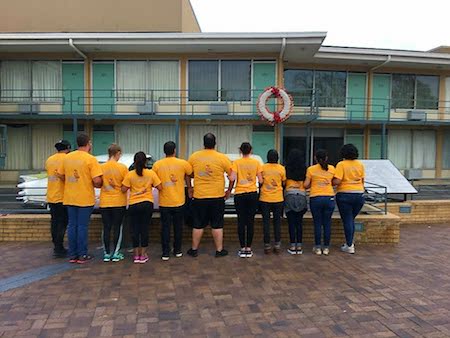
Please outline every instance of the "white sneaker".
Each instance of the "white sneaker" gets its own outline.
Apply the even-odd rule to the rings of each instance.
[[[320,247],[314,247],[313,249],[313,253],[317,255],[321,255],[322,253],[322,251]]]
[[[355,252],[355,247],[353,243],[351,246],[348,246],[346,243],[341,246],[341,251],[347,253],[354,254]]]
[[[242,249],[238,251],[238,256],[241,258],[247,258],[247,252],[243,249]]]
[[[296,255],[297,253],[297,252],[295,247],[291,247],[287,249],[287,252],[292,255]]]
[[[253,257],[253,251],[251,249],[247,249],[246,254],[246,258],[250,258]]]
[[[323,251],[323,255],[329,255],[330,249],[328,248],[324,248]]]

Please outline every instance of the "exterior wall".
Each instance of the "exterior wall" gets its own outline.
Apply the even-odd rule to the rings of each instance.
[[[388,211],[400,217],[402,226],[410,224],[420,224],[427,226],[437,224],[448,224],[448,220],[450,219],[450,200],[440,200],[426,201],[418,200],[416,201],[411,201],[400,203],[388,203]]]
[[[0,1],[0,32],[199,32],[200,29],[188,0],[134,0],[130,2],[119,0],[80,0],[76,1],[66,0],[43,0],[37,1],[20,0],[16,1]]]

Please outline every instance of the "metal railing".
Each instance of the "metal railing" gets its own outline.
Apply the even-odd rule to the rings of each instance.
[[[171,89],[155,90],[130,89],[126,90],[87,90],[79,89],[10,90],[2,89],[0,93],[0,116],[56,115],[79,116],[91,115],[98,116],[112,115],[119,116],[147,115],[152,116],[200,116],[241,118],[257,116],[256,102],[263,90],[175,90]],[[293,116],[297,118],[340,121],[409,122],[423,123],[430,122],[450,122],[450,101],[422,100],[410,100],[372,99],[338,96],[324,96],[310,90],[290,93],[294,100]],[[280,100],[271,99],[267,103],[270,110],[281,109]]]
[[[387,204],[388,198],[387,187],[377,184],[365,181],[365,198],[366,204],[370,206],[375,212],[379,212],[387,214]]]

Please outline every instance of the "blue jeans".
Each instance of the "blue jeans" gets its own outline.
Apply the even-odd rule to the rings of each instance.
[[[332,216],[335,206],[334,196],[319,196],[315,197],[310,197],[310,207],[313,218],[314,225],[315,243],[316,248],[321,246],[322,230],[322,225],[323,227],[324,239],[323,243],[324,247],[329,247],[330,243],[331,235],[331,220]]]
[[[69,248],[69,257],[72,258],[80,257],[86,255],[87,255],[88,235],[88,226],[90,219],[91,214],[93,210],[93,206],[85,207],[71,206],[67,206],[68,216],[68,231],[67,229]]]
[[[355,229],[354,220],[359,213],[362,208],[364,204],[364,195],[361,193],[337,193],[336,197],[336,201],[338,206],[340,215],[343,223],[346,241],[347,245],[350,246],[353,244],[353,241]]]

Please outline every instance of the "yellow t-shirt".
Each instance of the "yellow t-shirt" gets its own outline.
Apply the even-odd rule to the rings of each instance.
[[[296,190],[305,191],[303,181],[296,181],[291,179],[287,179],[285,185],[285,190],[287,191],[292,190]]]
[[[284,200],[283,193],[283,184],[286,180],[286,174],[285,169],[282,165],[274,163],[267,163],[262,166],[262,173],[264,181],[262,186],[260,190],[260,201],[274,203],[281,202]]]
[[[231,170],[231,163],[227,156],[213,149],[206,149],[195,152],[191,155],[188,161],[192,165],[194,176],[194,198],[200,199],[211,198],[217,198],[224,197],[225,193],[225,184],[224,173],[230,174]]]
[[[57,176],[58,169],[61,165],[66,155],[65,153],[56,153],[48,158],[45,165],[45,170],[46,168],[48,178],[47,193],[47,203],[59,203],[63,202],[64,188],[64,180],[60,179],[58,175]]]
[[[253,158],[247,157],[249,158],[241,158],[233,162],[232,167],[232,171],[236,173],[236,178],[235,195],[244,193],[257,192],[257,175],[262,172],[262,167],[261,163],[257,160]]]
[[[128,170],[126,166],[113,160],[109,160],[109,161],[101,165],[101,167],[103,174],[103,183],[100,194],[100,208],[113,207],[121,207],[126,206],[127,202],[127,194],[121,191],[122,182],[128,172]]]
[[[343,160],[337,164],[336,169],[334,176],[342,181],[337,188],[337,192],[354,192],[352,191],[360,192],[364,192],[364,187],[363,180],[365,176],[365,172],[364,165],[360,161],[356,160]]]
[[[87,152],[76,150],[66,155],[62,164],[58,169],[58,173],[65,176],[65,183],[63,203],[65,205],[84,207],[93,206],[95,205],[95,193],[92,178],[102,176],[102,170],[96,158]]]
[[[174,157],[168,157],[158,161],[153,165],[152,169],[158,176],[162,184],[162,189],[159,193],[159,205],[163,207],[178,207],[185,204],[185,175],[192,175],[192,167],[187,161]]]
[[[328,165],[328,171],[323,170],[319,163],[315,165],[311,166],[307,169],[306,177],[311,179],[310,197],[323,196],[333,196],[335,195],[332,184],[332,180],[334,176],[335,169],[332,165]]]
[[[130,189],[129,201],[129,205],[131,205],[143,202],[149,202],[153,203],[153,195],[152,188],[157,186],[162,183],[156,174],[153,170],[143,169],[143,175],[141,176],[138,175],[135,170],[128,172],[123,181],[122,184]]]

